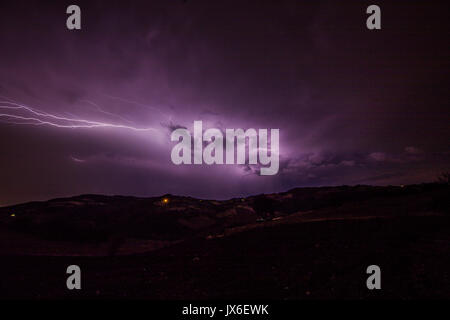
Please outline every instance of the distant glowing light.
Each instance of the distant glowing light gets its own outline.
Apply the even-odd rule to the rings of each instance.
[[[169,199],[167,198],[163,198],[162,200],[163,204],[168,204],[169,203]]]
[[[17,216],[14,214],[9,215],[12,217],[13,217]]]

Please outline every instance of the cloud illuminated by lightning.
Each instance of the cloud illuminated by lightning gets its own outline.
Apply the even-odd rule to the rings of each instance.
[[[152,127],[148,127],[142,128],[129,125],[119,124],[83,119],[79,119],[71,117],[64,117],[42,111],[13,101],[9,99],[5,99],[4,101],[0,101],[0,110],[4,110],[0,114],[0,121],[13,124],[24,125],[32,125],[39,126],[43,125],[61,128],[75,129],[80,128],[110,128],[127,129],[135,131],[156,131],[156,129]]]

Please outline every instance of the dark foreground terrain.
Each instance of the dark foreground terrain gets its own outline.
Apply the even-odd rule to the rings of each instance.
[[[128,298],[163,299],[225,299],[238,298],[288,300],[295,299],[450,298],[450,234],[449,187],[445,184],[425,184],[402,187],[371,187],[367,186],[294,189],[284,193],[221,201],[202,200],[168,195],[156,198],[113,197],[90,195],[26,204],[0,209],[0,297],[5,298]],[[69,291],[66,287],[66,267],[73,264],[80,265],[82,272],[82,290]],[[366,267],[373,264],[380,266],[382,273],[382,290],[368,290],[366,286]]]

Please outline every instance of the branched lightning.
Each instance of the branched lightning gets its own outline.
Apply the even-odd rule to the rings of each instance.
[[[77,129],[78,128],[114,128],[127,129],[135,131],[153,131],[157,129],[151,127],[141,128],[129,125],[119,124],[83,119],[79,119],[71,117],[64,117],[42,111],[10,100],[3,97],[5,100],[0,102],[0,110],[4,110],[0,115],[0,121],[13,124],[24,125],[32,125],[39,126],[43,125],[61,128]],[[107,113],[121,119],[122,117],[109,113]]]

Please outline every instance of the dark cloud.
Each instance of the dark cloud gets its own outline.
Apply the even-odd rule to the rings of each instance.
[[[78,1],[83,17],[81,31],[69,31],[65,28],[66,2],[20,1],[0,2],[0,105],[10,105],[11,101],[33,107],[53,115],[155,130],[144,132],[120,128],[63,129],[45,125],[31,126],[0,122],[0,205],[81,193],[97,193],[151,195],[169,193],[216,198],[285,190],[291,187],[364,183],[383,184],[402,184],[434,180],[439,171],[448,170],[449,161],[448,62],[448,41],[442,32],[448,28],[448,3],[436,1],[418,1],[407,3],[379,1],[383,14],[383,29],[377,33],[365,29],[367,1],[287,1],[248,3],[240,1],[134,1],[128,2]],[[205,128],[276,128],[280,129],[280,170],[276,176],[259,176],[260,165],[228,166],[174,166],[170,160],[170,132],[178,127],[192,130],[193,120],[202,120]],[[17,114],[25,115],[27,110],[16,110]]]
[[[167,123],[163,123],[162,121],[161,126],[167,128],[169,132],[169,134],[173,132],[174,130],[179,129],[186,129],[188,128],[184,126],[179,124],[175,124],[171,122]]]

